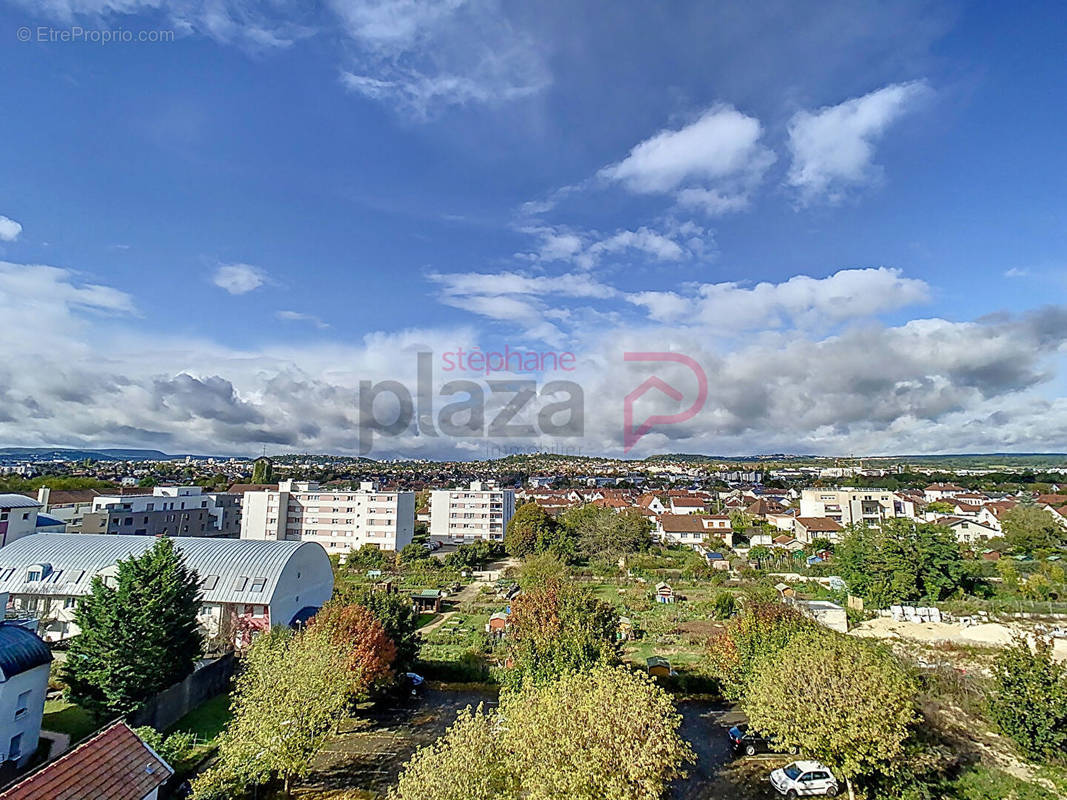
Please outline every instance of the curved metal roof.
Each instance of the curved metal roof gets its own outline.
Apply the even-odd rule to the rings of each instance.
[[[51,663],[53,658],[50,650],[43,640],[31,631],[15,623],[0,623],[0,670],[5,681],[17,675],[39,666]]]
[[[154,545],[156,537],[130,535],[38,533],[21,538],[0,549],[0,591],[18,595],[78,596],[90,593],[92,577],[120,560],[144,553]],[[285,566],[298,550],[309,547],[320,552],[322,562],[329,568],[328,556],[317,542],[175,537],[171,541],[185,557],[187,565],[198,573],[201,581],[203,601],[213,603],[269,604]],[[42,580],[27,581],[28,569],[36,565],[48,565]],[[258,579],[262,579],[263,585],[257,592]]]

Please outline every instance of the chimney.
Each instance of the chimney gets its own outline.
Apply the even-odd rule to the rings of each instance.
[[[37,500],[42,506],[41,510],[45,512],[49,511],[50,488],[46,486],[41,486],[38,491]]]

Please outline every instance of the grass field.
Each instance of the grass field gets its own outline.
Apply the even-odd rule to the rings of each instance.
[[[42,729],[70,735],[72,745],[96,731],[101,727],[84,709],[65,700],[52,700],[46,701],[42,725]]]

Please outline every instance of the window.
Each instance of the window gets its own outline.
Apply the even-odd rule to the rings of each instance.
[[[266,578],[258,577],[253,579],[250,590],[252,592],[261,592],[265,589]]]
[[[64,599],[64,603],[63,605],[64,609],[73,609],[76,605],[76,599],[73,597],[68,597]]]
[[[43,571],[39,568],[33,568],[28,571],[26,580],[30,582],[34,581],[38,581],[42,580],[43,575]]]
[[[22,754],[21,752],[22,734],[20,733],[11,738],[9,748],[9,760],[16,760],[20,758]]]
[[[29,702],[32,692],[28,690],[19,694],[17,701],[15,712],[15,718],[17,719],[26,714],[28,710]]]
[[[201,587],[206,591],[212,591],[217,587],[219,579],[219,575],[208,575],[202,582]]]
[[[235,580],[233,584],[233,591],[244,591],[248,581],[248,578],[245,576],[238,576]]]

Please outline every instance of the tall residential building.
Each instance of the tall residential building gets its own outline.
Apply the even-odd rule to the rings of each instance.
[[[904,515],[903,504],[892,491],[875,489],[803,489],[800,501],[800,516],[806,518],[827,517],[844,526],[863,523],[870,525],[876,524],[885,518],[892,518]]]
[[[346,553],[369,543],[383,550],[398,550],[411,543],[414,531],[415,496],[413,491],[380,491],[371,483],[362,483],[359,490],[322,489],[316,483],[280,481],[279,488],[244,492],[241,531],[241,539],[267,539],[317,542],[329,552]]]
[[[460,539],[487,539],[502,542],[507,525],[515,511],[515,498],[513,490],[496,488],[495,484],[473,481],[468,489],[433,490],[430,494],[430,535],[438,537]]]
[[[168,486],[154,488],[151,493],[98,495],[92,499],[91,510],[84,512],[77,522],[68,522],[68,532],[96,534],[165,535],[179,537],[201,537],[206,536],[236,538],[240,530],[240,496],[223,493],[204,493],[200,486]]]

